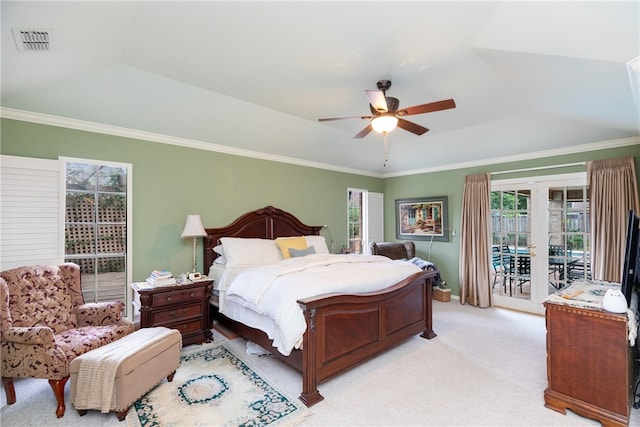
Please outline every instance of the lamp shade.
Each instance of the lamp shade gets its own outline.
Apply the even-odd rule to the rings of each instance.
[[[181,236],[182,238],[189,237],[195,237],[206,236],[206,232],[202,224],[201,220],[200,215],[190,214],[187,218],[184,229]]]
[[[371,125],[375,131],[382,134],[387,133],[391,131],[396,128],[398,121],[397,117],[387,115],[383,115],[375,118],[372,120]]]

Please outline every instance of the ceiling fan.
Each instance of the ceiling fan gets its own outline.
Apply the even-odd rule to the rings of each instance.
[[[356,139],[365,137],[373,130],[384,135],[393,130],[396,126],[420,136],[430,130],[417,124],[404,119],[401,117],[450,109],[456,106],[454,100],[450,99],[399,109],[399,99],[392,97],[387,97],[386,92],[391,86],[391,80],[381,80],[377,82],[377,90],[365,90],[370,103],[369,107],[373,115],[330,118],[322,118],[318,120],[321,122],[356,118],[365,119],[371,119],[370,124],[352,138]]]

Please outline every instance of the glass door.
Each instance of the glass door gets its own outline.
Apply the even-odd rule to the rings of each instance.
[[[544,313],[543,301],[550,294],[578,279],[589,277],[588,193],[585,173],[501,180],[492,181],[491,203],[492,217],[492,286],[495,305],[535,313]]]
[[[565,287],[578,280],[591,280],[590,265],[589,207],[587,185],[579,179],[574,181],[549,182],[547,187],[548,195],[548,258],[549,292],[554,292]]]
[[[492,265],[494,274],[492,281],[495,305],[531,312],[536,312],[535,302],[539,299],[536,287],[531,285],[539,280],[536,276],[538,271],[534,264],[537,254],[536,250],[540,235],[538,222],[534,220],[538,207],[537,188],[527,183],[492,183],[491,202],[492,238]]]

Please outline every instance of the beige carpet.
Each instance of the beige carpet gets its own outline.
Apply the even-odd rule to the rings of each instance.
[[[318,387],[325,399],[311,408],[311,416],[297,425],[308,426],[542,426],[599,426],[597,422],[579,416],[571,412],[563,415],[544,407],[543,392],[547,385],[544,317],[499,309],[479,309],[461,304],[455,299],[446,303],[434,301],[434,329],[438,336],[433,341],[415,337],[398,347]],[[81,419],[71,406],[63,419],[55,419],[55,401],[47,382],[43,380],[16,380],[18,403],[6,406],[2,392],[1,426],[123,426],[113,414],[101,414],[92,411]],[[301,379],[299,374],[272,357],[247,356],[253,365],[276,380],[275,385],[284,392],[295,397],[300,393]],[[236,338],[228,344],[239,352],[245,350],[245,342]],[[633,410],[630,425],[640,426],[640,410]],[[226,339],[214,330],[216,341]]]

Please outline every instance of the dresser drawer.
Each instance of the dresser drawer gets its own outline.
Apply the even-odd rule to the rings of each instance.
[[[201,317],[202,310],[201,303],[189,305],[169,309],[156,311],[151,314],[151,321],[153,325],[163,325],[169,322],[179,321],[190,317],[199,316]]]
[[[193,288],[181,290],[177,290],[170,292],[163,292],[152,295],[152,300],[151,305],[156,308],[159,307],[178,304],[184,302],[189,302],[195,300],[200,300],[204,298],[207,292],[204,288],[200,287],[198,288]]]

